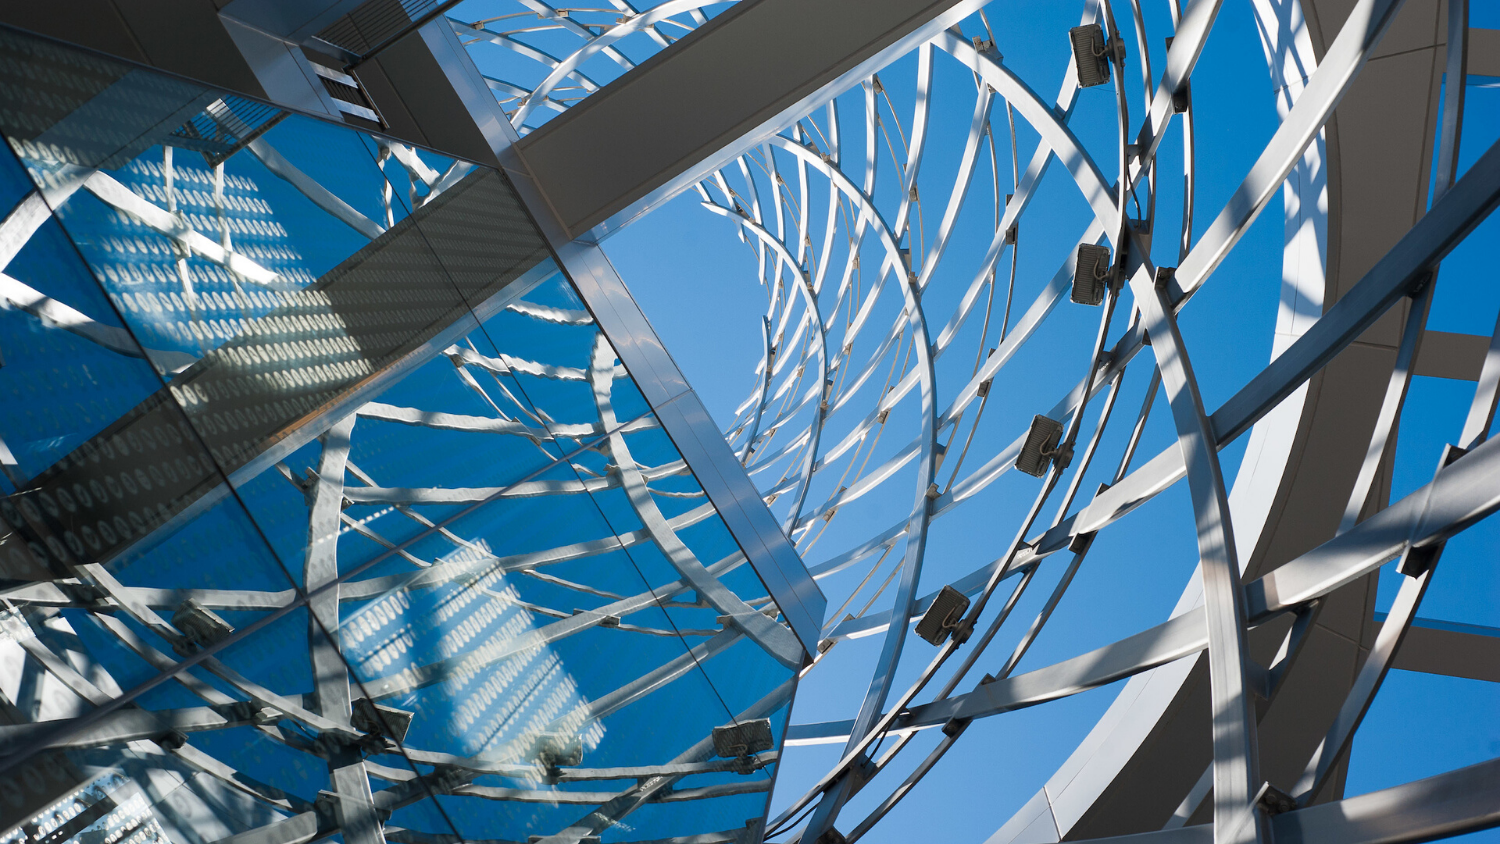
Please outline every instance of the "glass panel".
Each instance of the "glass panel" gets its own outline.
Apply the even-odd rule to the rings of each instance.
[[[33,580],[70,576],[70,566],[108,560],[143,541],[194,505],[205,505],[224,491],[224,478],[216,472],[178,407],[157,393],[148,398],[26,484],[22,492],[0,501],[0,517],[5,523],[0,536],[7,536],[9,577]]]
[[[61,219],[69,236],[126,320],[130,331],[121,330],[96,289],[79,274],[71,289],[29,288],[16,296],[62,296],[77,335],[139,355],[132,333],[169,386],[127,393],[139,402],[133,410],[110,417],[131,436],[154,430],[172,438],[187,433],[172,422],[169,398],[179,402],[219,468],[230,473],[263,471],[276,455],[315,433],[305,429],[354,399],[396,363],[433,355],[443,333],[470,316],[464,295],[481,302],[546,257],[536,230],[514,225],[517,202],[498,173],[469,167],[465,177],[429,190],[414,216],[390,201],[391,191],[358,133],[176,81],[153,83],[152,74],[96,59],[78,62],[63,48],[17,49],[18,61],[6,67],[18,93],[30,77],[57,75],[94,94],[59,110],[5,110],[0,127]],[[465,275],[462,295],[415,226],[423,218],[438,232],[457,227],[478,246],[467,252],[486,269]],[[190,463],[181,483],[155,484],[140,508],[167,519],[194,504],[207,464]],[[41,459],[60,457],[59,444],[96,449],[105,444],[60,440],[54,433]],[[46,223],[22,252],[38,252],[59,238]],[[79,114],[107,122],[104,130],[86,133],[78,127]],[[487,228],[486,208],[506,208],[512,215]],[[124,108],[132,114],[123,129],[110,122]],[[6,437],[26,446],[34,440],[21,432]],[[37,467],[13,471],[12,486]]]
[[[574,424],[594,424],[611,435],[608,448],[583,452],[569,461],[612,531],[626,545],[620,554],[650,588],[657,632],[677,634],[693,652],[674,664],[636,659],[636,678],[615,686],[614,698],[632,701],[614,715],[599,720],[606,733],[588,766],[633,763],[609,761],[622,745],[652,748],[643,764],[693,763],[709,770],[672,780],[672,789],[686,789],[683,800],[647,806],[605,833],[612,840],[635,840],[740,828],[761,815],[774,766],[759,768],[772,758],[737,763],[744,772],[726,769],[709,738],[716,726],[769,716],[769,731],[780,736],[785,719],[793,671],[770,652],[795,662],[801,650],[787,629],[756,611],[773,603],[746,606],[743,599],[764,597],[764,590],[640,394],[565,279],[542,283],[484,326],[540,415]],[[628,789],[629,783],[592,781],[587,786],[599,804]],[[563,816],[565,825],[589,818],[589,807],[566,802],[544,822]],[[579,564],[575,578],[596,583],[599,565],[590,560]],[[649,620],[642,616],[624,619],[619,630],[646,633]],[[655,676],[674,676],[661,693],[639,696]],[[652,728],[647,739],[640,718],[647,715],[672,726]],[[461,815],[454,815],[461,831],[476,834]],[[563,783],[563,790],[583,790],[586,784]],[[548,572],[568,576],[561,565]]]
[[[12,820],[27,822],[4,836],[6,844],[79,841],[116,841],[131,844],[167,844],[172,841],[203,844],[276,820],[275,811],[166,753],[145,751],[95,751],[72,754],[49,754],[31,759],[20,779],[35,788],[17,791],[25,796],[7,807],[18,809]]]
[[[1,781],[22,788],[36,801],[6,801],[3,822],[7,828],[40,811],[6,840],[96,840],[208,842],[277,821],[284,811],[310,807],[324,776],[312,780],[302,732],[307,691],[312,690],[307,612],[296,608],[297,593],[237,501],[228,496],[191,519],[159,527],[106,564],[72,561],[73,578],[10,591],[0,655],[6,666],[3,693],[12,726],[4,728],[3,741],[31,767],[42,766],[52,786],[9,770]],[[194,668],[181,669],[178,661],[214,647]],[[128,703],[104,714],[89,711],[115,698]],[[289,728],[261,731],[252,724],[261,721]],[[30,755],[42,741],[56,750]],[[156,682],[166,668],[176,670],[166,682]]]
[[[187,158],[157,147],[129,163],[116,178],[97,172],[59,208],[59,217],[148,349],[165,377],[226,472],[238,470],[304,419],[349,398],[356,387],[402,358],[430,345],[437,335],[468,315],[465,294],[481,302],[546,257],[535,231],[477,225],[478,208],[515,200],[496,172],[476,171],[389,228],[379,227],[284,160],[273,145],[346,147],[346,170],[334,177],[342,192],[379,196],[387,185],[350,131],[292,116],[213,169],[155,163]],[[465,275],[462,295],[416,225],[416,219],[434,218],[433,229],[443,230],[448,217],[463,218],[474,242],[497,240],[513,248],[478,250],[486,272]],[[178,209],[178,192],[206,205],[224,184],[234,184],[243,195],[225,194],[218,218],[208,208]],[[260,244],[249,236],[225,251],[238,227],[267,232]],[[261,163],[268,161],[298,181],[278,184]],[[204,230],[184,232],[173,227],[174,213]],[[26,158],[41,181],[46,160]],[[319,201],[344,212],[333,216],[311,206]],[[229,214],[237,204],[252,210],[241,220]],[[193,189],[172,188],[173,182],[193,184]],[[165,197],[161,208],[150,198]]]
[[[211,842],[254,829],[265,844],[332,836],[353,844],[411,844],[522,840],[575,825],[619,794],[650,786],[599,823],[611,841],[733,831],[762,816],[780,734],[801,649],[664,431],[499,172],[94,57],[0,33],[17,61],[0,69],[0,99],[26,89],[26,74],[61,80],[54,100],[0,113],[8,150],[0,164],[0,199],[25,226],[5,272],[8,309],[0,310],[0,436],[7,442],[0,551],[11,609],[0,621],[0,688],[11,725],[0,727],[0,790],[39,776],[47,786],[4,810],[3,830],[41,812],[67,816],[46,844],[102,834],[132,841]],[[713,730],[740,720],[753,728],[720,758]],[[10,838],[42,838],[23,825]]]
[[[466,0],[450,12],[446,17],[507,115],[522,136],[571,107],[729,7],[736,0],[707,0],[671,3],[671,15],[646,17],[663,2],[656,0],[611,6],[595,4],[572,8],[535,6],[519,0]],[[557,63],[583,53],[583,59],[571,73],[552,78]],[[343,45],[344,40],[336,37],[346,29],[331,27],[324,35]],[[608,46],[602,49],[592,42],[607,34]],[[346,48],[359,52],[364,47],[350,43]]]
[[[8,150],[0,150],[0,191],[5,197],[4,239],[13,245],[5,250],[0,293],[0,394],[17,399],[0,402],[0,490],[9,493],[44,471],[161,386],[130,334],[126,331],[47,207],[32,195],[23,169]]]
[[[684,630],[713,630],[727,611],[754,612],[744,601],[766,597],[765,589],[739,555],[739,549],[666,434],[654,418],[635,383],[588,317],[580,299],[567,281],[561,278],[540,284],[484,326],[516,373],[517,381],[537,407],[554,419],[595,420],[602,430],[614,430],[607,455],[602,449],[581,455],[571,462],[581,475],[602,480],[589,491],[615,533],[651,539],[643,515],[661,521],[662,539],[676,550],[666,553],[661,542],[646,541],[633,544],[629,550],[632,561],[652,588],[691,591],[683,566],[712,567],[714,582],[726,577],[724,596],[700,596],[703,608],[668,608],[674,624]],[[619,463],[628,455],[631,472],[619,472]],[[769,599],[755,608],[777,612]],[[594,372],[609,372],[608,379],[594,376]]]

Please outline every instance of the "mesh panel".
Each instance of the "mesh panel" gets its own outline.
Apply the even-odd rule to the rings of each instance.
[[[338,20],[317,35],[318,38],[353,53],[363,55],[398,34],[412,23],[439,7],[441,0],[371,0]]]

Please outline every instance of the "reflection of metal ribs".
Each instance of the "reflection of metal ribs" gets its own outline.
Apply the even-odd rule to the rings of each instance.
[[[24,822],[33,822],[44,812],[64,799],[87,779],[61,752],[45,752],[25,761],[9,774],[15,783],[26,783],[26,787],[14,787],[6,790],[5,800],[0,800],[0,829],[9,830]]]
[[[233,96],[227,96],[209,104],[203,111],[194,116],[173,132],[170,139],[173,146],[201,151],[210,167],[216,167],[282,121],[290,113],[269,106]]]
[[[69,565],[110,560],[174,518],[212,503],[211,493],[232,473],[370,379],[470,313],[469,306],[493,295],[546,257],[546,250],[498,173],[478,170],[400,222],[303,291],[281,294],[286,305],[252,323],[246,332],[211,351],[153,395],[45,471],[0,506],[4,535],[17,533],[22,541],[4,543],[13,550],[0,559],[0,576],[15,580],[43,580],[70,575]]]
[[[10,142],[30,142],[47,150],[49,159],[90,169],[117,169],[154,145],[175,140],[174,133],[220,95],[197,84],[128,66],[4,30],[0,35],[0,50],[13,59],[0,69],[0,84],[35,93],[23,99],[7,97],[6,133]]]

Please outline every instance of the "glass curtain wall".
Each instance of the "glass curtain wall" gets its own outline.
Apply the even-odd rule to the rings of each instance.
[[[0,493],[0,844],[295,843],[336,837],[352,844],[559,840],[734,842],[758,836],[803,649],[499,172],[20,34],[0,34]]]

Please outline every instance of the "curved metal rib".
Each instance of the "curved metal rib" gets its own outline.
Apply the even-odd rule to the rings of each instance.
[[[1211,426],[1166,293],[1149,262],[1142,261],[1130,284],[1156,354],[1163,387],[1173,412],[1196,517],[1208,636],[1213,715],[1214,780],[1214,835],[1216,844],[1263,840],[1262,823],[1251,803],[1259,784],[1256,720],[1247,678],[1246,613],[1227,497]]]

